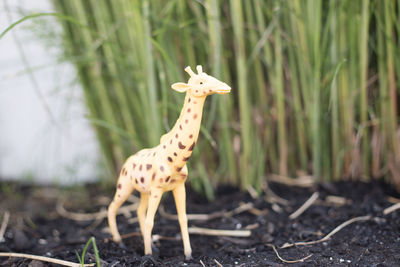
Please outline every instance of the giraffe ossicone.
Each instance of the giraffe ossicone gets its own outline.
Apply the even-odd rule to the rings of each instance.
[[[141,150],[127,159],[123,166],[118,179],[116,192],[113,200],[108,208],[108,222],[114,242],[121,242],[121,237],[117,228],[116,217],[117,211],[135,189],[140,192],[140,202],[137,212],[140,227],[144,242],[144,248],[145,254],[152,254],[151,243],[151,236],[155,215],[163,193],[169,191],[173,192],[181,230],[184,249],[184,253],[187,259],[191,258],[191,248],[189,238],[187,222],[185,182],[188,176],[188,170],[186,164],[190,157],[197,141],[199,133],[204,103],[207,96],[214,93],[223,94],[229,93],[231,89],[227,84],[203,72],[202,66],[198,65],[196,69],[198,73],[194,73],[189,66],[184,69],[190,76],[188,83],[173,83],[172,88],[179,92],[186,92],[184,104],[179,117],[171,131],[163,135],[160,139],[160,144],[155,147]]]

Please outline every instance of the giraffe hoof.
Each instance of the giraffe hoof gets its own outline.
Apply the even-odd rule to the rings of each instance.
[[[185,260],[188,261],[193,259],[192,255],[190,254],[186,255],[185,256]]]

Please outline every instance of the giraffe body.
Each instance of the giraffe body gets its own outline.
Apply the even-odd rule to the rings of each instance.
[[[108,220],[114,242],[121,242],[116,223],[116,213],[118,209],[134,190],[139,191],[141,196],[137,213],[141,231],[144,241],[145,254],[151,254],[151,233],[154,221],[154,217],[163,193],[172,190],[175,200],[184,247],[184,253],[187,259],[191,257],[191,249],[187,227],[185,184],[188,174],[188,170],[186,164],[190,157],[195,146],[199,133],[204,102],[207,95],[214,93],[224,94],[230,92],[230,87],[224,83],[202,72],[202,67],[197,66],[198,74],[194,73],[189,66],[185,69],[191,76],[188,83],[175,83],[171,87],[180,92],[186,92],[185,102],[180,115],[172,130],[161,137],[159,146],[141,150],[127,159],[122,168],[117,184],[116,194],[108,209]]]

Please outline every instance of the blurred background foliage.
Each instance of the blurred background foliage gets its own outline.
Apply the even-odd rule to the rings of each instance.
[[[214,185],[227,183],[260,190],[269,177],[295,177],[312,176],[315,181],[346,179],[368,179],[385,177],[400,187],[399,111],[398,107],[400,70],[400,1],[339,0],[323,1],[318,0],[268,1],[258,0],[240,1],[200,0],[196,1],[176,0],[167,1],[129,0],[108,1],[104,0],[68,1],[53,0],[57,12],[77,20],[60,20],[64,30],[63,48],[68,59],[75,64],[85,95],[86,103],[110,172],[110,181],[114,181],[119,169],[125,158],[142,148],[157,145],[161,135],[172,127],[179,114],[184,96],[169,89],[172,83],[189,79],[183,67],[201,64],[206,72],[230,84],[233,89],[231,95],[210,97],[206,102],[200,139],[190,162],[190,182],[195,189],[202,190],[212,199]]]

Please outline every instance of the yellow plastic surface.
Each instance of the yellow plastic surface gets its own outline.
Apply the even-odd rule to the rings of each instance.
[[[186,164],[190,157],[197,141],[200,128],[203,108],[206,97],[214,93],[223,94],[230,93],[231,87],[202,71],[202,67],[198,64],[197,68],[198,74],[194,73],[189,66],[184,69],[190,76],[188,83],[176,83],[172,85],[173,89],[181,93],[186,92],[184,104],[179,117],[172,130],[161,137],[159,146],[141,150],[127,159],[123,166],[118,180],[116,193],[108,209],[108,220],[114,242],[120,242],[121,238],[117,228],[116,215],[118,209],[134,190],[139,191],[141,196],[140,204],[137,213],[141,231],[144,241],[145,254],[152,254],[151,243],[151,234],[153,226],[154,217],[163,193],[167,191],[173,191],[182,235],[185,257],[191,259],[191,249],[187,227],[185,182],[189,173]]]

